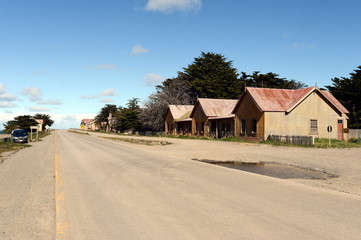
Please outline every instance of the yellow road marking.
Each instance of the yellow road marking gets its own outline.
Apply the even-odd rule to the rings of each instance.
[[[65,211],[65,199],[66,201],[63,182],[60,161],[58,151],[58,143],[57,134],[55,131],[54,136],[55,152],[54,156],[55,176],[55,212],[56,210],[55,217],[55,239],[57,240],[64,239],[64,235],[69,229],[69,225],[66,220]]]

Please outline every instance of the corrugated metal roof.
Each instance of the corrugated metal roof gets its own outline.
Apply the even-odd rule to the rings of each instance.
[[[85,123],[89,123],[93,121],[93,119],[82,119],[81,122],[85,124]]]
[[[189,118],[190,115],[193,109],[193,105],[169,105],[169,110],[171,113],[173,117],[173,119],[177,120],[181,120]]]
[[[228,99],[213,99],[199,98],[197,103],[195,104],[201,106],[204,112],[207,117],[216,117],[229,116],[237,103],[238,100]]]
[[[327,100],[343,113],[348,113],[347,109],[329,92],[325,90],[320,90],[316,87],[312,87],[300,89],[281,89],[259,88],[247,87],[246,90],[251,96],[260,109],[262,111],[287,112],[291,111],[304,99],[310,94],[315,91],[319,91]]]
[[[329,92],[325,90],[321,90],[322,93],[337,107],[344,113],[348,114],[349,112],[333,95]]]

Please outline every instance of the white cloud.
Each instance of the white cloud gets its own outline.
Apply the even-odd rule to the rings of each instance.
[[[22,92],[23,95],[28,96],[31,101],[37,101],[41,99],[42,92],[40,88],[34,87],[26,87],[28,88],[24,88]]]
[[[4,113],[9,114],[11,114],[14,113],[10,110],[5,110]]]
[[[95,95],[82,95],[81,98],[86,99],[95,99],[100,97],[113,96],[118,96],[118,94],[117,94],[115,89],[111,88],[107,88],[109,89],[104,90],[99,93]]]
[[[105,103],[113,103],[116,101],[114,99],[108,98],[103,98],[105,99],[101,99],[100,102]]]
[[[2,93],[0,93],[0,101],[13,101],[17,99],[17,96],[14,95],[10,93],[6,92]]]
[[[49,99],[47,100],[46,100],[39,102],[39,104],[46,105],[61,105],[64,103],[60,100],[54,99]]]
[[[149,50],[145,48],[140,45],[136,45],[136,46],[132,48],[131,54],[134,55],[135,55],[143,53],[148,53],[149,51]]]
[[[163,76],[158,74],[152,73],[150,73],[145,76],[145,82],[146,86],[153,86],[160,83],[164,80]]]
[[[34,106],[28,109],[33,112],[45,112],[50,111],[50,109],[45,107],[39,106]]]
[[[6,89],[5,85],[1,83],[0,84],[0,94],[1,94],[5,93]]]
[[[147,4],[146,5],[145,10],[150,11],[159,11],[165,13],[171,13],[175,11],[181,11],[185,12],[193,10],[197,11],[201,8],[202,2],[202,0],[148,0]]]
[[[18,97],[6,91],[6,86],[2,83],[0,83],[0,101],[15,101],[17,98]]]
[[[96,66],[95,69],[113,69],[118,67],[114,64],[100,64]]]
[[[99,93],[99,96],[116,96],[118,95],[115,90],[116,89],[110,88],[105,90],[104,90]]]
[[[18,106],[16,104],[8,102],[4,101],[6,102],[0,101],[0,108],[12,108]]]
[[[294,42],[292,45],[293,48],[296,49],[311,49],[316,47],[316,45],[315,44],[303,43],[298,42]]]

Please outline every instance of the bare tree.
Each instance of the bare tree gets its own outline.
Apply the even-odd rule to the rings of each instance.
[[[179,72],[177,77],[165,80],[161,85],[156,86],[157,92],[149,96],[147,101],[144,104],[144,110],[142,111],[141,118],[143,123],[145,127],[153,131],[163,131],[166,112],[169,105],[183,105],[194,104],[196,97],[192,93],[191,89],[187,81],[187,76],[183,73]]]

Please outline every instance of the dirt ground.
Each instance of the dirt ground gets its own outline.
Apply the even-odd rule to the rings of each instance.
[[[179,139],[156,137],[134,137],[140,139],[148,139],[160,141],[167,141],[174,144],[164,146],[160,145],[156,146],[147,146],[130,143],[119,143],[122,144],[127,144],[131,147],[149,151],[155,151],[166,155],[170,157],[177,157],[186,160],[192,160],[196,159],[203,160],[229,161],[252,162],[272,162],[290,165],[322,171],[336,175],[339,177],[324,180],[288,179],[284,181],[292,181],[312,186],[361,196],[361,148],[341,149],[325,149],[309,148],[287,147],[275,146],[260,144],[226,142],[218,141]],[[90,136],[96,137],[104,134],[96,133],[90,133]],[[130,136],[123,136],[130,139]],[[116,135],[111,136],[116,138]]]

